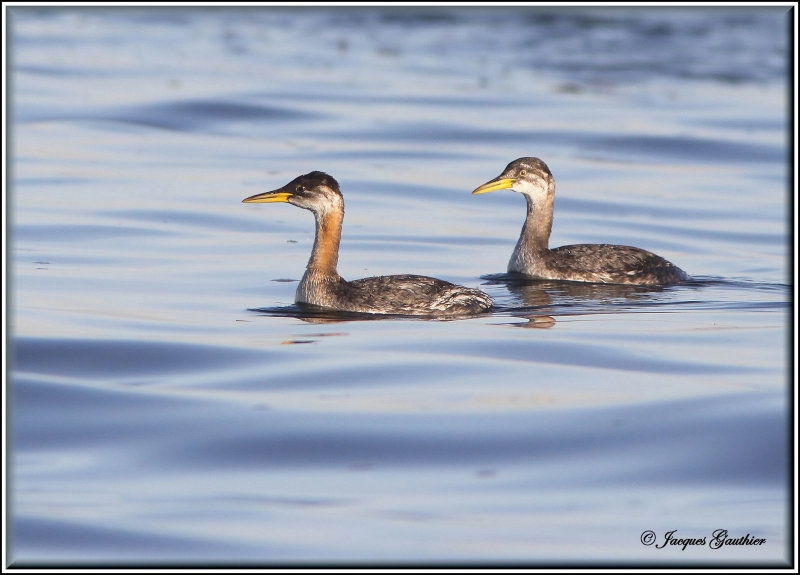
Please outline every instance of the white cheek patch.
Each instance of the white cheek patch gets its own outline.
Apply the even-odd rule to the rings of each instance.
[[[341,211],[342,205],[341,197],[337,194],[330,192],[330,193],[320,198],[316,206],[317,210],[322,214],[333,213],[331,212]]]
[[[333,204],[328,197],[323,197],[318,201],[317,206],[318,210],[322,213],[326,213],[330,212],[333,208]]]
[[[320,215],[325,215],[330,213],[341,212],[343,209],[343,201],[341,196],[335,192],[326,190],[326,193],[316,193],[310,197],[305,197],[298,195],[293,197],[290,203],[297,206],[311,211]]]
[[[521,193],[531,198],[536,203],[538,203],[546,198],[547,192],[547,186],[541,179],[535,183],[523,180],[521,181],[516,181],[512,187],[513,191]]]

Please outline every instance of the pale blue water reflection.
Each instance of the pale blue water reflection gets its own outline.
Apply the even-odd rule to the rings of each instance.
[[[784,9],[150,9],[11,9],[11,224],[12,313],[10,559],[16,564],[407,562],[580,563],[781,563],[788,553],[788,330],[790,309],[786,88],[787,21]],[[241,205],[241,200],[318,168],[340,181],[346,204],[339,270],[346,279],[401,272],[429,275],[488,291],[499,307],[494,314],[453,321],[365,318],[303,310],[292,302],[313,242],[313,218],[290,206]],[[522,155],[545,159],[558,182],[552,246],[591,242],[633,245],[656,252],[687,271],[696,281],[663,289],[521,281],[504,273],[525,216],[524,200],[510,192],[471,197],[470,191]],[[706,538],[717,528],[767,539],[763,546],[658,550],[639,542],[643,530]]]

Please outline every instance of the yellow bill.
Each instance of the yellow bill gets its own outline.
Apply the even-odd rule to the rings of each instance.
[[[490,181],[474,190],[471,194],[482,194],[505,189],[511,189],[515,182],[514,178],[505,178]]]
[[[278,190],[254,195],[242,200],[243,203],[267,203],[288,202],[288,199],[294,194],[287,192]]]

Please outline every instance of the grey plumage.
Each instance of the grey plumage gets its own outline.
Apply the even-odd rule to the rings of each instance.
[[[435,278],[409,274],[371,277],[348,282],[339,276],[321,275],[308,270],[298,287],[295,301],[353,312],[407,315],[467,315],[480,313],[492,309],[491,297],[479,290],[465,287]]]
[[[527,216],[521,234],[508,265],[508,271],[524,274],[533,278],[604,283],[647,285],[669,285],[692,279],[684,271],[662,257],[640,248],[607,244],[584,244],[568,245],[553,249],[548,247],[552,225],[555,190],[555,182],[549,169],[543,161],[537,158],[521,158],[510,163],[500,176],[476,189],[473,193],[481,194],[502,189],[510,189],[524,194],[527,204]]]

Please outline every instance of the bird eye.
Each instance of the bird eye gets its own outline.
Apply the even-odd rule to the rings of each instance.
[[[520,171],[519,175],[522,176],[526,176],[527,174],[527,170],[524,170],[524,169]]]
[[[305,187],[301,185],[298,185],[296,189],[297,193],[301,193],[305,191]]]

